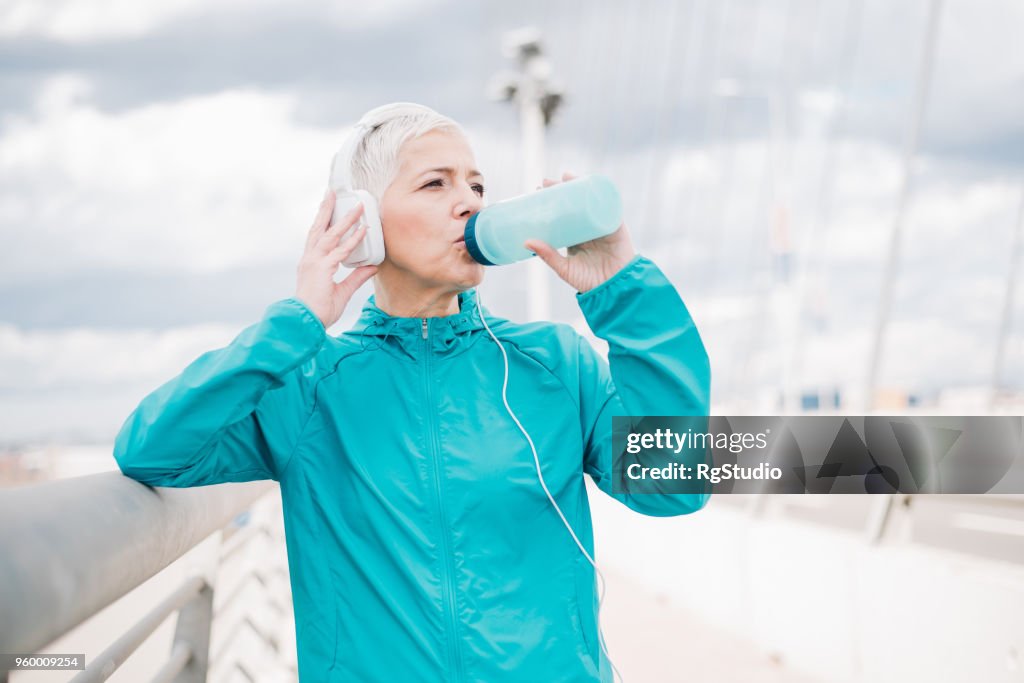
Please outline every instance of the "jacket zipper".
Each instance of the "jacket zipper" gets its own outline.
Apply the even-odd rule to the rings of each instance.
[[[424,380],[427,399],[427,415],[431,455],[434,471],[434,480],[437,505],[437,512],[440,523],[442,552],[443,556],[442,598],[446,609],[446,630],[447,634],[449,670],[454,674],[452,681],[462,681],[461,662],[458,645],[457,619],[454,601],[455,586],[453,580],[454,571],[448,539],[448,531],[441,479],[440,451],[433,407],[430,370],[431,353],[429,345],[428,318],[422,318],[422,333],[425,364]]]

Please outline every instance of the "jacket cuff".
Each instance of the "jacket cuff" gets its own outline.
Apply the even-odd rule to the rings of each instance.
[[[293,297],[273,303],[266,309],[265,320],[275,322],[274,326],[281,336],[295,346],[307,348],[311,351],[318,350],[326,338],[326,330],[317,316],[300,300]]]
[[[645,344],[662,336],[668,327],[686,329],[693,326],[693,320],[674,286],[657,265],[647,258],[637,255],[618,272],[605,282],[591,290],[577,295],[578,304],[593,333],[611,343],[643,340]]]
[[[654,272],[668,283],[667,279],[652,261],[637,253],[631,260],[609,279],[586,292],[576,294],[577,302],[589,322],[592,317],[598,317],[614,308],[615,301],[626,291],[644,287],[644,280],[649,280]]]

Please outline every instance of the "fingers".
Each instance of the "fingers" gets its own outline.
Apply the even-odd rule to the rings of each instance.
[[[335,287],[336,295],[342,297],[346,300],[368,280],[377,272],[379,266],[373,265],[359,267],[350,272],[341,282],[337,283]]]
[[[538,238],[525,241],[524,246],[532,251],[553,270],[558,276],[563,277],[567,271],[568,267],[568,259],[560,254],[557,250]]]
[[[328,228],[322,235],[317,244],[320,249],[325,252],[329,251],[338,246],[338,239],[350,229],[355,224],[359,221],[364,212],[363,204],[361,202],[343,215],[336,223]]]
[[[328,262],[333,266],[341,262],[347,258],[365,236],[367,229],[365,225],[360,225],[351,234],[346,237],[333,249],[327,252],[326,257]]]
[[[306,248],[315,243],[327,227],[334,209],[335,199],[334,193],[329,188],[325,194],[307,236]]]
[[[538,185],[536,189],[546,188],[563,182],[575,179],[578,176],[568,171],[562,173],[561,180],[557,180],[549,178],[544,178],[541,185]]]

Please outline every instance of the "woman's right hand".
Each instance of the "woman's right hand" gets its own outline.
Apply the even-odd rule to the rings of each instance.
[[[295,297],[304,303],[320,320],[327,329],[340,318],[354,292],[377,272],[377,266],[362,266],[355,269],[340,282],[336,283],[333,278],[340,264],[356,247],[365,235],[366,227],[361,226],[345,239],[340,239],[359,219],[363,211],[361,203],[341,217],[333,226],[329,225],[335,203],[334,191],[328,190],[309,231],[304,252],[297,268],[297,285]]]

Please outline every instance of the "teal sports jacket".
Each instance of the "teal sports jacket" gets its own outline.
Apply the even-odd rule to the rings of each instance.
[[[141,402],[120,430],[113,453],[123,474],[151,486],[186,487],[265,479],[280,482],[295,616],[300,683],[338,682],[379,683],[612,681],[611,670],[598,645],[596,576],[540,487],[532,452],[502,403],[503,363],[501,353],[480,322],[474,289],[459,293],[460,312],[446,317],[400,318],[385,314],[370,296],[353,328],[334,337],[299,299],[270,304],[262,320],[242,332],[227,347],[204,354]],[[603,491],[635,511],[652,516],[686,515],[704,507],[709,494],[625,494],[612,491],[612,415],[707,415],[711,377],[707,354],[690,314],[672,284],[651,260],[638,255],[606,282],[576,297],[591,330],[609,343],[608,362],[567,324],[510,322],[482,311],[509,356],[508,402],[535,444],[546,484],[589,553],[594,557],[592,527],[584,473]]]

